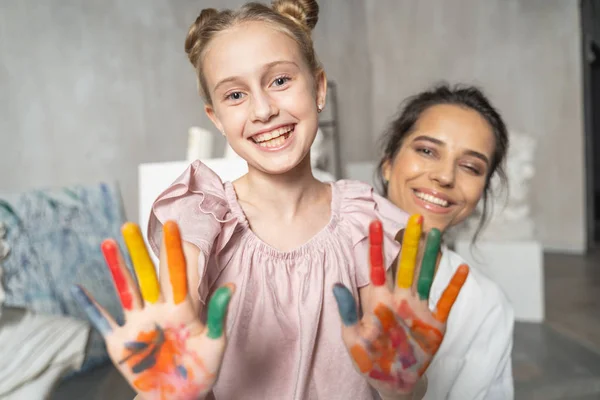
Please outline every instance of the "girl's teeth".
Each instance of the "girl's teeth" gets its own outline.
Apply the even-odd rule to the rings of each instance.
[[[441,199],[438,198],[431,195],[419,192],[416,192],[417,197],[428,202],[444,207],[448,207],[448,201]]]
[[[254,141],[259,144],[263,143],[282,136],[289,132],[293,129],[293,126],[289,125],[291,126],[282,127],[276,130],[270,132],[257,135],[253,138]]]
[[[257,143],[262,147],[269,148],[278,147],[282,145],[285,141],[287,139],[283,136],[278,136],[280,137],[263,142]]]

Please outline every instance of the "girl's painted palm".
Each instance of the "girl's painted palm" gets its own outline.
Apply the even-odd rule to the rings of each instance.
[[[375,221],[369,226],[371,282],[362,317],[359,321],[355,300],[350,292],[344,285],[336,284],[333,289],[343,323],[343,338],[356,367],[380,393],[387,395],[404,394],[412,392],[418,380],[427,368],[442,342],[449,313],[470,271],[465,264],[459,267],[441,297],[434,312],[430,311],[428,304],[429,292],[433,279],[441,238],[440,232],[434,228],[428,235],[417,287],[417,294],[412,289],[423,218],[414,214],[409,220],[403,238],[395,286],[386,283],[383,252],[383,229],[380,221]]]
[[[121,230],[132,260],[138,285],[130,274],[114,240],[105,240],[101,246],[124,310],[126,324],[119,326],[80,286],[73,287],[73,293],[95,327],[104,337],[110,357],[117,368],[143,399],[198,399],[210,392],[216,380],[223,356],[225,345],[223,326],[227,307],[234,288],[228,284],[216,290],[209,303],[207,325],[203,326],[195,313],[187,291],[186,265],[178,225],[171,221],[164,224],[163,248],[166,252],[170,286],[161,288],[157,277],[155,268],[147,250],[138,226],[132,223],[125,224]]]

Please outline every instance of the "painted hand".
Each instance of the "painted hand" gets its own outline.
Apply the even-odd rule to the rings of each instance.
[[[216,290],[209,302],[207,326],[203,326],[194,311],[187,290],[186,264],[179,231],[177,224],[171,221],[164,224],[163,250],[165,248],[170,282],[169,287],[160,287],[154,265],[149,255],[138,226],[132,223],[125,224],[121,230],[132,260],[139,287],[129,272],[114,240],[105,240],[102,245],[102,250],[124,310],[125,324],[121,326],[79,286],[73,287],[73,294],[94,326],[104,337],[109,354],[114,364],[143,399],[198,399],[207,394],[215,383],[222,360],[225,347],[224,322],[228,304],[234,290],[233,285],[226,285]]]
[[[333,289],[343,324],[342,336],[356,367],[382,395],[391,397],[412,392],[420,377],[424,373],[442,342],[449,313],[470,271],[465,264],[459,267],[441,297],[434,312],[430,311],[428,304],[429,292],[433,279],[441,239],[439,230],[433,229],[428,235],[417,285],[417,294],[413,290],[413,279],[421,235],[422,217],[414,214],[409,220],[403,238],[402,250],[399,258],[396,285],[386,284],[383,251],[383,229],[380,221],[375,221],[369,226],[371,285],[368,289],[363,316],[359,322],[356,303],[350,291],[344,285],[336,284]]]

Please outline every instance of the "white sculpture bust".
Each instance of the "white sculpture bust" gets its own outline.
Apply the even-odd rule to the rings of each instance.
[[[509,148],[506,160],[506,173],[508,180],[508,192],[502,190],[498,177],[494,176],[491,183],[493,190],[493,195],[488,199],[489,215],[488,223],[480,236],[481,241],[499,241],[532,240],[535,235],[533,221],[531,217],[530,192],[530,180],[534,176],[535,170],[533,165],[536,142],[533,137],[512,130],[509,134]],[[457,236],[461,238],[471,238],[475,232],[480,219],[483,208],[483,200],[475,211],[457,231]]]

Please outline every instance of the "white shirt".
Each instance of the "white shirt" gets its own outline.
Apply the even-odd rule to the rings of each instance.
[[[477,269],[470,267],[470,273],[449,315],[445,336],[441,345],[426,373],[428,387],[424,400],[509,400],[514,398],[514,386],[512,374],[511,355],[513,343],[514,312],[511,305],[499,286]],[[443,248],[441,260],[430,291],[429,306],[432,311],[457,268],[465,262],[460,256],[447,248]]]

